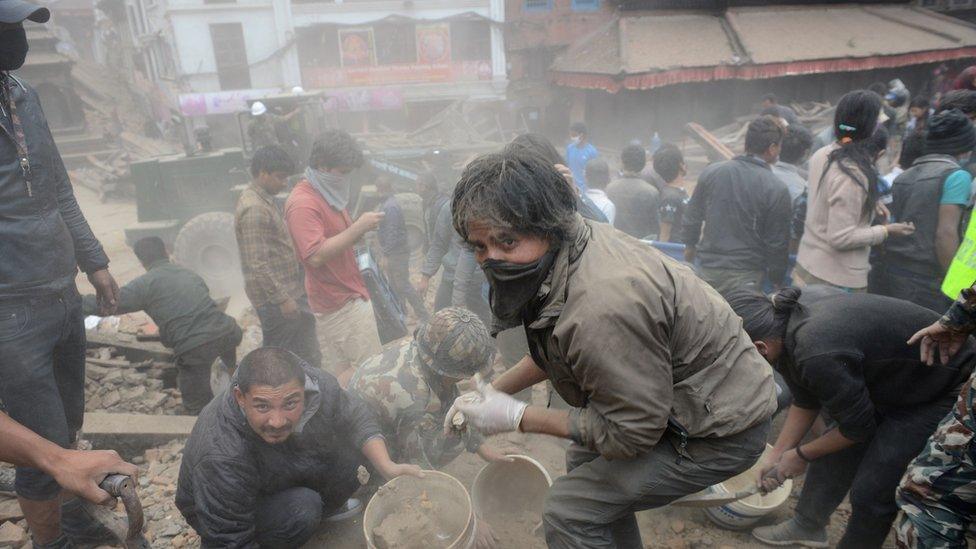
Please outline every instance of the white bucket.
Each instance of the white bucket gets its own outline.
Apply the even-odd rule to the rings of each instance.
[[[523,455],[508,455],[512,462],[497,461],[485,465],[476,476],[472,484],[471,494],[474,510],[478,518],[486,522],[497,535],[504,536],[501,530],[512,524],[513,517],[522,522],[522,526],[531,529],[537,525],[532,522],[541,519],[545,499],[552,484],[552,479],[542,464],[530,457]],[[509,540],[508,543],[527,544],[519,548],[543,546],[544,542],[538,534],[526,537],[524,533],[520,533],[517,540]],[[500,539],[500,548],[506,544],[504,539]]]
[[[470,496],[462,484],[455,478],[445,473],[437,471],[426,470],[424,479],[406,475],[395,478],[381,487],[367,505],[363,518],[363,531],[369,549],[379,549],[374,539],[373,528],[381,524],[387,516],[398,512],[405,502],[424,494],[453,507],[457,512],[453,513],[457,518],[450,524],[443,524],[450,529],[442,544],[424,549],[468,549],[473,547],[476,536],[476,523]]]
[[[705,508],[705,513],[712,522],[721,527],[735,530],[744,529],[755,524],[764,517],[786,503],[792,490],[792,480],[787,479],[784,484],[775,490],[765,495],[758,494],[717,507]],[[767,454],[773,449],[768,443],[764,454],[749,470],[723,482],[707,488],[707,493],[734,493],[749,488],[755,484],[758,473]]]

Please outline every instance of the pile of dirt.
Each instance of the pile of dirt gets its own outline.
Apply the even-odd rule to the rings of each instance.
[[[425,549],[445,546],[453,540],[454,535],[440,518],[448,511],[441,502],[432,501],[424,491],[419,497],[408,499],[402,502],[402,508],[384,518],[379,525],[373,529],[374,544],[380,549]]]
[[[546,545],[541,528],[541,515],[537,513],[513,513],[509,514],[500,514],[492,519],[491,530],[497,542],[496,546],[500,548],[545,549]]]

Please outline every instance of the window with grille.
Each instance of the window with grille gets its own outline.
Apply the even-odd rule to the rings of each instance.
[[[491,59],[491,50],[490,27],[488,21],[453,21],[451,25],[451,44],[452,60],[457,61],[478,61]]]
[[[238,23],[210,24],[210,30],[216,64],[219,83],[222,90],[228,90],[247,89],[251,87],[251,81],[242,24]]]
[[[417,59],[416,48],[416,29],[414,24],[401,24],[373,24],[377,64],[382,65],[415,63]]]
[[[599,10],[600,6],[600,0],[572,0],[571,8],[575,11],[595,11]]]
[[[551,9],[552,5],[552,0],[525,0],[524,5],[524,11],[528,12],[532,12],[547,11]]]

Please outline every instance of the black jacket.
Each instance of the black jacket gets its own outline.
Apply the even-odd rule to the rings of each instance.
[[[731,160],[710,165],[701,175],[683,218],[682,239],[685,244],[698,247],[697,255],[702,266],[706,268],[754,271],[768,270],[769,277],[775,284],[783,281],[787,269],[790,236],[791,202],[788,188],[773,172],[766,162],[751,156],[739,156]]]
[[[250,427],[233,394],[234,379],[231,386],[207,405],[201,413],[184,449],[175,501],[181,513],[200,536],[203,547],[237,548],[256,548],[255,527],[255,510],[259,497],[301,485],[323,493],[331,491],[334,484],[353,485],[347,496],[357,487],[356,470],[361,449],[367,440],[382,435],[379,425],[363,402],[342,390],[332,375],[305,365],[306,377],[305,408],[299,428],[286,442],[276,445],[266,444]]]
[[[31,175],[30,194],[21,168],[6,104],[0,117],[3,129],[0,133],[0,297],[27,296],[60,291],[73,285],[78,267],[87,274],[107,267],[108,259],[77,204],[70,181],[50,131],[36,92],[18,79],[11,77],[12,97],[26,137]]]
[[[905,343],[914,333],[939,319],[939,314],[909,302],[872,294],[850,294],[840,291],[812,291],[800,297],[801,308],[792,313],[784,343],[784,355],[777,366],[793,394],[795,406],[808,409],[825,409],[846,438],[862,441],[872,437],[878,421],[889,411],[930,403],[957,391],[972,371],[976,353],[976,347],[971,337],[948,365],[929,366],[919,360],[919,345],[909,346]]]

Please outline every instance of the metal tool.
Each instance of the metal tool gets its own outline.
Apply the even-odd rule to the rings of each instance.
[[[734,493],[724,492],[711,492],[703,491],[685,496],[674,501],[670,504],[674,506],[700,508],[717,507],[743,499],[761,492],[761,486],[757,484],[746,489]],[[774,467],[763,476],[763,479],[772,478],[777,478],[778,470]]]
[[[121,544],[127,549],[151,549],[151,546],[143,535],[144,519],[143,510],[132,478],[125,475],[114,474],[106,477],[98,486],[114,497],[121,499],[126,513],[126,521],[120,518],[110,508],[103,506],[89,505],[89,509],[95,518],[115,534]]]

